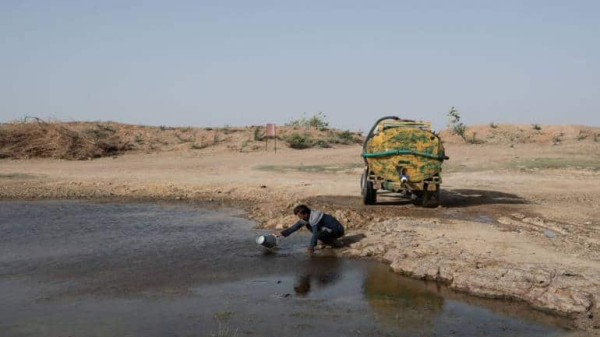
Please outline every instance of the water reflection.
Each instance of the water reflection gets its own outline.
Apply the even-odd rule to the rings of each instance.
[[[444,298],[427,289],[422,286],[421,282],[409,280],[400,277],[382,268],[370,268],[364,283],[364,294],[370,306],[379,319],[382,324],[389,326],[401,326],[407,329],[417,329],[423,332],[427,331],[431,331],[436,314],[441,310],[444,304]]]
[[[377,323],[382,329],[390,331],[401,331],[404,336],[433,336],[448,335],[471,336],[491,335],[498,336],[562,336],[564,332],[550,328],[551,324],[562,325],[558,319],[533,312],[521,303],[513,303],[476,298],[454,293],[446,287],[439,284],[401,277],[390,272],[388,266],[378,265],[369,266],[363,284],[364,296],[376,318]],[[535,319],[541,322],[545,321],[548,325],[532,324],[527,319]]]
[[[295,295],[304,296],[310,292],[312,283],[315,283],[316,287],[321,288],[333,285],[340,279],[341,269],[341,261],[334,257],[329,257],[325,258],[315,258],[303,261],[299,267],[299,271],[296,277],[296,281],[294,286]]]

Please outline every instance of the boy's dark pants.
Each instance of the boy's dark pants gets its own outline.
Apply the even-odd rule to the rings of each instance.
[[[332,243],[338,238],[342,237],[344,233],[343,232],[335,231],[331,232],[327,231],[320,231],[318,235],[318,240],[326,244],[328,244]]]

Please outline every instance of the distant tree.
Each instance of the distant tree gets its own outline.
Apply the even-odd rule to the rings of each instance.
[[[448,120],[448,129],[450,129],[452,133],[459,136],[467,143],[466,132],[466,125],[461,122],[461,117],[457,110],[453,105],[447,114]]]

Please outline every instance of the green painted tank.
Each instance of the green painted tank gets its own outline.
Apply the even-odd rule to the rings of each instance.
[[[393,116],[387,116],[379,119],[371,129],[364,142],[362,155],[365,163],[365,168],[361,181],[361,190],[365,204],[375,204],[377,197],[377,190],[381,189],[399,193],[403,196],[408,197],[424,206],[435,207],[440,203],[440,191],[442,164],[446,158],[442,142],[438,135],[431,131],[430,123],[403,119]]]

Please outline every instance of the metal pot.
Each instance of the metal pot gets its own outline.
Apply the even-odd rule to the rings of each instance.
[[[267,248],[272,248],[276,246],[277,244],[277,239],[275,235],[269,234],[271,235],[265,235],[257,237],[256,242],[258,244],[263,246]]]

